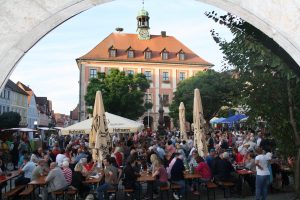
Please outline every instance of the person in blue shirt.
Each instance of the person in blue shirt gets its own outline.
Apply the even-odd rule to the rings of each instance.
[[[216,154],[215,149],[210,149],[209,155],[206,157],[206,162],[212,171],[213,167],[213,162],[215,158]]]

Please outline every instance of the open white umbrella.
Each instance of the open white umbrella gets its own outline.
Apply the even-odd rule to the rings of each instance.
[[[109,154],[109,148],[111,145],[111,137],[108,131],[107,123],[105,113],[103,102],[102,95],[100,91],[97,91],[94,105],[93,116],[93,121],[90,135],[89,139],[90,139],[89,143],[91,148],[93,149],[93,158],[96,160],[98,156],[99,161],[102,161],[107,154]]]
[[[185,109],[184,104],[185,103],[181,102],[179,108],[179,119],[180,131],[180,135],[181,139],[188,141],[187,140],[186,128],[185,123]]]
[[[194,143],[200,155],[203,156],[207,155],[207,149],[205,136],[204,127],[204,121],[202,103],[199,89],[195,89],[194,92],[194,101],[193,114],[194,134]]]
[[[107,121],[108,130],[110,134],[117,133],[132,133],[139,132],[145,127],[142,123],[132,120],[113,114],[106,112],[105,113],[105,114]],[[62,129],[61,131],[62,135],[77,134],[90,134],[91,132],[91,128],[93,120],[93,118],[90,118],[67,127]]]

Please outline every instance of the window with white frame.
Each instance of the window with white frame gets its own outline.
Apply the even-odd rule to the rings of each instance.
[[[145,75],[147,80],[152,80],[152,78],[151,71],[145,71],[144,74]]]
[[[89,79],[90,77],[90,79],[95,78],[97,78],[97,70],[95,69],[90,69]]]
[[[145,59],[151,59],[151,51],[146,51],[145,54]]]
[[[127,74],[130,75],[128,74],[134,75],[134,70],[127,70]]]
[[[184,52],[180,52],[179,55],[179,60],[185,60],[185,53]]]
[[[163,72],[162,75],[162,80],[165,81],[169,81],[169,72]]]
[[[179,80],[182,81],[186,79],[186,73],[184,72],[180,72],[179,75]]]
[[[117,51],[116,49],[110,49],[109,52],[109,57],[116,57]]]
[[[152,102],[152,94],[150,93],[145,93],[145,102]]]
[[[167,60],[168,58],[168,52],[162,52],[162,60]]]
[[[134,51],[133,50],[129,50],[127,53],[128,58],[134,58]]]

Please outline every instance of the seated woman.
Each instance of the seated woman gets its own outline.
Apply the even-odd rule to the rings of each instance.
[[[153,168],[154,166],[154,174],[153,172],[152,177],[156,177],[156,180],[155,185],[159,191],[159,188],[164,186],[168,186],[168,174],[166,169],[163,164],[159,159],[154,165]]]
[[[200,174],[201,176],[201,178],[199,180],[200,183],[205,183],[210,181],[212,177],[212,174],[210,169],[208,165],[201,156],[198,156],[196,159],[196,160],[198,164],[198,165],[195,169],[195,173]],[[199,195],[199,193],[198,191],[194,191],[194,194]],[[194,187],[197,184],[193,184]],[[194,189],[193,186],[192,189]],[[196,188],[198,188],[197,186]]]
[[[86,162],[82,163],[87,172],[93,172],[95,168],[97,163],[92,160],[92,156],[88,156],[87,158],[84,158],[84,162],[86,159]]]
[[[196,160],[198,164],[199,165],[195,168],[195,172],[199,174],[201,174],[201,178],[200,181],[203,182],[207,182],[211,180],[212,176],[211,170],[210,169],[208,165],[201,156],[200,156],[196,158]]]

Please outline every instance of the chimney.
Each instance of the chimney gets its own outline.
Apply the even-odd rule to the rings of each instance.
[[[166,31],[161,31],[161,36],[164,37],[168,37],[166,35]]]

